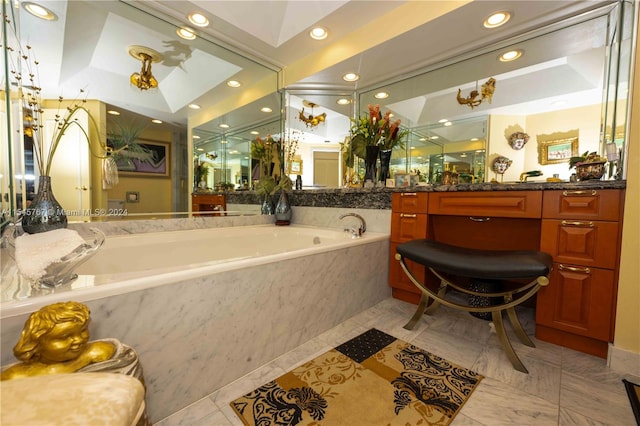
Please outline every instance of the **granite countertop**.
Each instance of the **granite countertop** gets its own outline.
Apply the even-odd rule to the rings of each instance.
[[[391,209],[391,195],[395,192],[453,192],[547,190],[575,190],[622,189],[626,188],[626,181],[610,180],[604,181],[596,180],[577,182],[554,182],[534,181],[523,183],[484,183],[449,185],[423,185],[411,187],[395,188],[380,187],[372,188],[326,188],[295,190],[288,193],[291,206],[383,209]],[[227,204],[262,204],[263,196],[259,195],[254,191],[225,192]],[[273,201],[277,204],[278,196],[277,194],[272,197]]]

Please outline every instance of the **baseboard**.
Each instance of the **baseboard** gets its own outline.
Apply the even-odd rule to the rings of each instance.
[[[612,343],[609,346],[607,361],[609,368],[620,373],[631,374],[640,378],[640,353],[632,352],[616,347]]]

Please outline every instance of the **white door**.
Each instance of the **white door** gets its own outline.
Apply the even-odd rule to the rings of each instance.
[[[339,174],[339,152],[313,151],[313,162],[314,184],[315,186],[335,188],[339,186],[340,177]]]
[[[65,211],[69,221],[89,220],[88,209],[89,211],[91,203],[90,170],[90,152],[88,143],[81,129],[76,124],[68,127],[59,144],[52,161],[50,173],[53,193],[57,200]],[[55,116],[58,111],[57,109],[47,109],[42,113],[45,124],[45,130],[44,137],[47,144],[52,143],[52,136],[56,125]],[[85,111],[77,111],[74,117],[83,129],[88,129],[88,117]]]

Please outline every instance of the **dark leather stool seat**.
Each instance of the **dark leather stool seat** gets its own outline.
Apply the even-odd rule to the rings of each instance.
[[[490,312],[498,336],[506,353],[516,370],[529,373],[513,349],[504,328],[502,317],[503,311],[507,313],[514,330],[522,342],[529,346],[535,346],[524,331],[517,317],[514,307],[534,296],[541,286],[549,285],[548,276],[552,268],[552,257],[544,252],[528,250],[508,251],[472,249],[454,246],[427,239],[418,239],[397,245],[396,258],[401,264],[404,271],[416,287],[421,290],[421,299],[413,318],[405,325],[405,329],[413,329],[423,314],[432,314],[439,304],[469,312]],[[467,286],[457,284],[440,275],[444,273],[460,277],[482,280],[532,280],[515,288],[511,285],[508,291],[481,293],[473,290]],[[449,286],[467,295],[497,298],[501,301],[494,305],[477,307],[446,299],[446,293]],[[438,291],[433,291],[417,279],[406,266],[405,259],[418,263],[426,267],[442,281]],[[429,299],[433,299],[433,303],[427,308]]]

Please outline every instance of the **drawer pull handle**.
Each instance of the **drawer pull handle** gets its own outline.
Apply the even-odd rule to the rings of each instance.
[[[418,216],[415,214],[408,214],[402,213],[401,212],[400,217],[407,218],[415,218]]]
[[[588,191],[586,190],[568,190],[570,191],[565,190],[564,192],[563,190],[563,196],[585,195],[589,195],[593,196],[597,195],[597,191],[595,190]]]
[[[561,223],[562,226],[569,226],[588,227],[593,227],[595,226],[593,222],[570,221],[565,220],[564,219]]]
[[[402,193],[401,194],[402,197],[407,196],[415,196],[418,194],[414,192],[404,192]]]
[[[590,268],[587,267],[583,268],[568,266],[566,266],[562,264],[559,265],[559,270],[565,270],[573,272],[579,272],[587,274],[590,274]]]
[[[491,218],[489,217],[483,218],[469,217],[470,220],[476,222],[483,222],[490,221]]]

